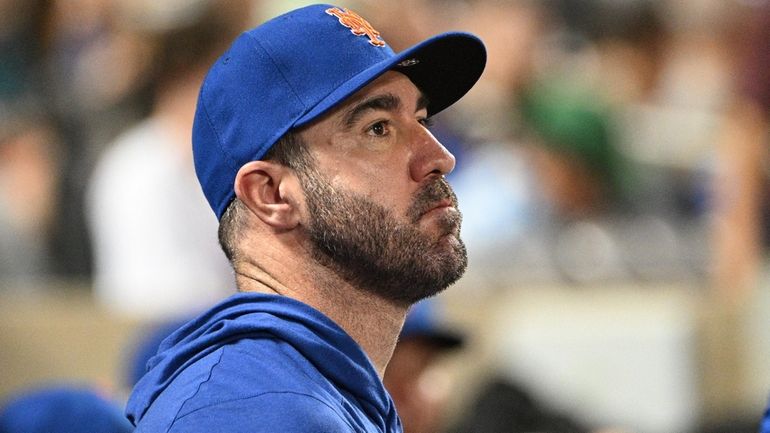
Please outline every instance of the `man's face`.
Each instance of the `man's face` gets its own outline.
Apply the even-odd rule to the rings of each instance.
[[[306,194],[307,215],[303,217],[314,258],[356,286],[395,302],[408,304],[435,294],[460,278],[467,264],[465,247],[459,237],[461,219],[455,195],[443,176],[454,168],[454,157],[426,130],[427,105],[419,91],[403,74],[388,72],[318,121],[300,131],[300,137],[308,144],[315,161],[312,169],[299,175]]]

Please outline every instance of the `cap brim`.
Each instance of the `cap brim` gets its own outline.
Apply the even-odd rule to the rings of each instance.
[[[460,32],[452,32],[438,35],[426,40],[366,69],[338,87],[306,113],[297,119],[293,126],[298,127],[311,122],[386,72],[392,70],[405,74],[428,98],[428,114],[433,115],[447,108],[467,93],[480,77],[486,62],[486,51],[482,41],[472,34]]]
[[[439,331],[434,330],[429,332],[427,331],[424,332],[416,331],[412,333],[405,333],[400,336],[400,340],[418,339],[427,343],[439,349],[443,349],[448,350],[462,347],[464,343],[463,337],[459,334],[444,330]]]

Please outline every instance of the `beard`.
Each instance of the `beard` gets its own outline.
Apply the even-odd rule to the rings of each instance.
[[[299,175],[305,193],[310,219],[307,229],[314,260],[334,272],[355,287],[396,303],[408,305],[439,293],[462,276],[467,266],[466,248],[459,236],[461,220],[456,197],[446,180],[439,178],[427,184],[415,193],[405,216],[399,219],[393,211],[363,195],[351,191],[336,189],[316,171]],[[440,201],[450,199],[455,209],[443,212],[435,218],[439,233],[432,236],[422,231],[419,224],[421,217]]]

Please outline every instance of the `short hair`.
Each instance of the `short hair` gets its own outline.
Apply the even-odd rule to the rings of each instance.
[[[306,144],[296,132],[289,131],[277,141],[262,159],[276,162],[290,168],[300,175],[306,174],[314,165],[314,160]],[[227,207],[220,220],[218,232],[219,243],[228,260],[234,265],[240,260],[238,245],[244,221],[244,205],[236,196]]]

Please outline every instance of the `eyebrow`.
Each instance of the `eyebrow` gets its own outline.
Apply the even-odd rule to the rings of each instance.
[[[425,94],[421,92],[417,102],[416,109],[416,111],[419,111],[423,109],[427,109],[430,104],[430,102],[429,98]]]
[[[397,111],[401,106],[401,102],[400,98],[392,94],[388,93],[382,95],[378,95],[360,102],[345,112],[342,118],[342,123],[345,128],[349,129],[365,114],[369,111],[375,111],[379,110],[388,111]],[[428,97],[421,93],[416,106],[416,112],[428,107],[429,103]]]

